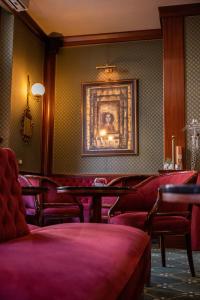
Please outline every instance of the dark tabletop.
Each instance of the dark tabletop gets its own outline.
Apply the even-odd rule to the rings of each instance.
[[[179,185],[167,184],[169,185],[164,185],[160,187],[160,190],[164,193],[168,193],[185,194],[200,194],[200,185],[192,184],[185,184]]]

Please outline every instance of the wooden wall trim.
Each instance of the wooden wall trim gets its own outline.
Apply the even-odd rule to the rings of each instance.
[[[185,16],[199,15],[200,13],[200,3],[193,3],[195,4],[177,5],[171,6],[167,6],[159,7],[159,13],[161,18],[164,17],[180,16],[184,17]]]
[[[172,148],[171,143],[172,139],[172,135],[174,135],[176,144],[183,147],[183,150],[185,150],[185,132],[182,130],[185,126],[185,90],[184,67],[184,17],[162,17],[163,43],[163,48],[164,52],[163,59],[163,75],[164,80],[163,84],[164,88],[163,95],[164,93],[164,157],[167,158],[167,157],[171,158]]]
[[[53,148],[53,143],[54,123],[55,101],[55,80],[56,60],[56,56],[58,49],[51,42],[51,48],[47,42],[46,47],[45,55],[44,74],[44,83],[46,91],[43,100],[43,109],[42,132],[42,137],[41,170],[41,174],[46,175],[52,175]]]
[[[132,31],[124,32],[108,33],[94,34],[74,36],[67,36],[63,37],[63,47],[74,46],[93,44],[111,43],[132,41],[145,40],[162,39],[162,34],[160,29],[153,29],[151,30]]]

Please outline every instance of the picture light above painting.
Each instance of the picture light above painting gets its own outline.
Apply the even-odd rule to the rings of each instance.
[[[138,151],[137,104],[137,79],[128,80],[124,80],[104,82],[98,82],[82,83],[83,108],[83,156],[129,155],[137,155]]]

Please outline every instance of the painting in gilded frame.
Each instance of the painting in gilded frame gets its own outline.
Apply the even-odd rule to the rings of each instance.
[[[103,82],[82,83],[83,109],[83,155],[92,156],[117,155],[136,155],[138,154],[137,109],[137,79],[132,80],[126,80]]]

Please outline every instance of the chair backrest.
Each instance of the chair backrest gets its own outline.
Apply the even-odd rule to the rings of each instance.
[[[181,184],[192,183],[196,183],[197,177],[197,172],[193,171],[178,171],[180,172],[175,172],[163,174],[159,175],[159,176],[154,178],[145,184],[145,182],[140,184],[135,187],[139,189],[143,196],[143,201],[144,205],[147,210],[150,210],[154,204],[157,198],[157,195],[158,189],[161,185],[170,184]]]
[[[117,210],[122,211],[131,211],[135,210],[142,211],[150,211],[155,203],[156,202],[158,189],[161,185],[168,184],[179,184],[192,183],[196,183],[197,176],[197,172],[193,171],[178,171],[180,172],[167,173],[160,175],[154,175],[143,181],[137,185],[135,185],[136,192],[133,194],[121,197],[120,201],[116,202],[116,207],[113,207],[113,211]]]
[[[107,184],[109,186],[127,186],[132,187],[140,183],[148,178],[152,176],[152,175],[143,174],[139,175],[135,174],[137,175],[134,175],[122,176],[114,179]]]
[[[117,186],[122,187],[124,186],[133,187],[150,177],[152,176],[150,175],[143,174],[139,175],[133,175],[121,176],[117,178],[114,179],[107,184],[109,186]],[[106,206],[107,208],[109,204],[109,208],[110,207],[115,203],[118,198],[119,197],[112,196],[114,197],[102,197],[102,207]],[[107,210],[106,213],[107,215]]]
[[[40,195],[40,202],[41,204],[46,203],[74,203],[74,201],[72,197],[68,195],[62,194],[58,194],[56,188],[61,185],[60,184],[54,180],[48,177],[36,175],[24,175],[33,186],[41,186],[49,188],[47,192]]]
[[[20,185],[18,181],[18,168],[15,155],[13,151],[7,148],[0,148],[0,242],[6,241],[12,239],[28,234],[29,230],[25,220],[25,210],[21,195],[21,189]]]

